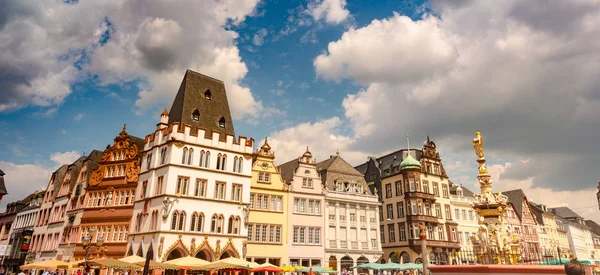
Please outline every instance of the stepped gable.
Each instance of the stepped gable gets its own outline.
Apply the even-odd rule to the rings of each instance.
[[[205,129],[205,138],[212,138],[212,132],[221,132],[220,139],[226,139],[227,135],[235,136],[234,128],[231,115],[224,83],[220,80],[215,79],[191,70],[187,70],[181,84],[170,110],[168,124],[179,123],[179,125],[190,125],[193,133],[200,129]],[[184,127],[179,128],[184,130]]]
[[[366,190],[367,194],[372,195],[367,183],[364,178],[364,175],[357,170],[347,162],[338,155],[335,155],[326,160],[317,163],[317,170],[321,175],[322,181],[328,190],[332,190],[336,189],[335,181],[339,180],[345,182],[351,182],[358,183],[363,185],[363,189]]]

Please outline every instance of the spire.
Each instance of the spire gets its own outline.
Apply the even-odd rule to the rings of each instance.
[[[120,136],[124,136],[128,135],[127,131],[126,130],[126,124],[124,124],[123,128],[120,134]]]
[[[274,154],[271,150],[271,146],[268,143],[268,139],[266,136],[265,139],[264,143],[260,148],[260,149],[257,154],[260,156],[274,158]]]
[[[421,165],[419,161],[418,161],[411,155],[409,141],[409,136],[407,133],[406,138],[408,150],[408,154],[406,158],[400,163],[400,168],[401,170],[410,169],[421,169]]]
[[[312,153],[310,151],[308,145],[306,148],[305,154],[304,152],[303,157],[313,158],[312,157]]]
[[[160,114],[163,116],[168,116],[169,115],[169,111],[168,113],[167,109],[163,109],[165,110]]]
[[[270,145],[268,143],[268,137],[265,137],[265,139],[264,143],[261,147],[261,149],[266,150],[267,150],[267,151],[271,149]]]

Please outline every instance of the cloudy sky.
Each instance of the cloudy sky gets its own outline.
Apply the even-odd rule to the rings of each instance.
[[[476,190],[476,165],[471,143],[476,129],[483,132],[488,160],[494,174],[496,191],[522,188],[532,200],[552,206],[569,206],[585,217],[600,221],[600,214],[595,197],[600,146],[596,144],[600,137],[600,2],[596,0],[482,1],[436,1],[324,0],[294,1],[271,0],[141,1],[14,1],[5,2],[0,13],[0,144],[0,167],[6,174],[9,192],[1,206],[47,184],[51,172],[81,155],[106,146],[126,123],[131,134],[142,137],[152,132],[163,108],[169,108],[184,73],[189,68],[225,81],[238,134],[261,140],[268,135],[280,163],[300,155],[308,144],[319,160],[337,151],[354,166],[363,163],[370,154],[375,156],[406,147],[405,135],[410,133],[412,146],[420,146],[428,133],[437,144],[451,180]]]

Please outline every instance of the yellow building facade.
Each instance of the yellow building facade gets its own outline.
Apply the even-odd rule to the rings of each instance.
[[[288,187],[274,163],[275,157],[266,138],[264,143],[258,151],[254,153],[253,159],[251,183],[251,188],[248,223],[248,235],[246,260],[253,261],[261,264],[267,262],[278,266],[288,264],[287,235]]]

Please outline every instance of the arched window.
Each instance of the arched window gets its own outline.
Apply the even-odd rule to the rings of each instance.
[[[199,214],[198,214],[197,218],[196,231],[201,232],[203,232],[204,223],[204,215],[205,214],[201,213]]]
[[[171,228],[171,230],[176,230],[177,226],[178,212],[176,211],[174,211],[172,215]]]
[[[207,89],[204,93],[204,98],[208,100],[211,100],[211,93],[210,89]]]
[[[401,263],[409,263],[410,261],[410,257],[408,253],[406,252],[402,252],[400,255],[400,259]]]
[[[210,165],[210,153],[208,150],[205,155],[205,160],[204,165],[205,163],[204,167],[208,168]]]
[[[233,172],[237,172],[238,164],[237,166],[238,161],[238,157],[236,157],[238,156],[234,157],[233,166]]]
[[[238,235],[240,231],[239,228],[240,230],[240,224],[241,224],[240,222],[241,220],[239,216],[236,216],[235,220],[234,218],[233,234]]]
[[[193,163],[193,153],[194,151],[191,147],[189,150],[188,161],[187,159],[187,164],[190,165]]]
[[[198,109],[195,109],[192,114],[192,117],[194,121],[199,121],[200,115],[200,113]]]
[[[432,251],[429,255],[429,263],[432,264],[438,264],[437,257],[437,255],[433,252]]]
[[[228,229],[227,233],[230,234],[232,234],[233,230],[234,221],[234,217],[232,216],[231,215],[228,221]]]
[[[225,170],[226,164],[227,155],[225,153],[222,157],[221,162],[222,160],[221,166],[221,170]]]
[[[193,213],[191,217],[190,230],[191,232],[195,231],[196,227],[197,215],[196,213]]]
[[[218,217],[217,226],[217,233],[223,233],[223,227],[224,219],[223,215],[221,215]]]
[[[217,160],[216,169],[219,170],[221,169],[221,163],[222,155],[219,153],[217,156]]]
[[[188,148],[186,147],[184,147],[182,157],[182,164],[186,164],[186,159],[188,151]]]
[[[223,117],[221,117],[218,122],[219,127],[221,128],[225,128],[226,122],[225,118]]]
[[[211,227],[210,231],[211,233],[215,233],[216,232],[217,222],[217,216],[218,215],[214,214],[211,219]]]
[[[238,160],[238,167],[237,171],[238,173],[242,173],[243,161],[242,157],[239,157]]]
[[[205,154],[204,150],[201,150],[200,154],[199,163],[199,167],[204,167],[204,162]]]
[[[184,229],[185,213],[183,212],[182,211],[179,215],[178,226],[178,230],[180,230],[180,231]]]

